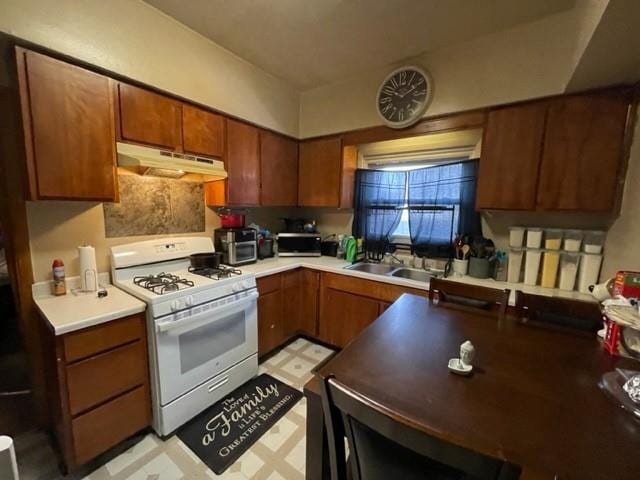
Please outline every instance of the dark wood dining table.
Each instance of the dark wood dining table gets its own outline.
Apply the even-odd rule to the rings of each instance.
[[[321,374],[332,374],[342,383],[409,420],[427,434],[445,441],[520,466],[523,480],[553,479],[602,480],[640,480],[640,420],[618,406],[597,386],[603,373],[619,368],[640,370],[640,362],[607,355],[595,336],[523,324],[510,318],[502,320],[432,304],[426,298],[405,294],[346,347],[318,369]],[[323,422],[318,379],[314,378],[304,387],[307,398],[307,480],[329,479],[328,454]],[[477,348],[473,374],[467,378],[448,372],[448,359],[459,356],[459,346],[468,339]]]

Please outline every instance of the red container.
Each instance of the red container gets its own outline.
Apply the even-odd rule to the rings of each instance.
[[[221,220],[221,226],[224,228],[244,228],[245,224],[245,215],[237,213],[223,213],[219,212],[218,214]]]
[[[618,271],[614,280],[613,295],[621,295],[627,298],[640,298],[640,272],[626,271]]]

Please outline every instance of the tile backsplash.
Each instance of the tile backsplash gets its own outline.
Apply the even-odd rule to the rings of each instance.
[[[105,234],[106,238],[131,236],[203,232],[205,228],[204,192],[202,184],[166,179],[133,175],[120,175],[119,180],[120,203],[104,203]]]

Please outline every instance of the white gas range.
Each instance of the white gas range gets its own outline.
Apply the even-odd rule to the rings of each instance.
[[[258,374],[257,347],[257,293],[255,276],[229,267],[206,271],[190,269],[189,254],[215,251],[212,240],[205,237],[177,237],[139,242],[111,247],[112,276],[115,285],[147,303],[147,325],[154,420],[153,427],[159,435],[166,436],[197,414]]]

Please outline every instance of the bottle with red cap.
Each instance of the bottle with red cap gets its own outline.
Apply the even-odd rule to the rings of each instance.
[[[66,293],[65,268],[62,259],[55,259],[52,264],[53,280],[53,291],[54,295],[58,296],[65,295]]]

